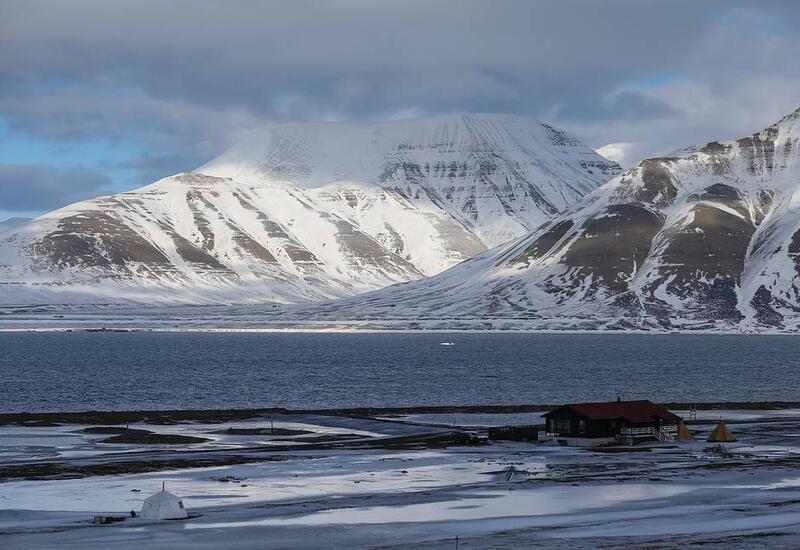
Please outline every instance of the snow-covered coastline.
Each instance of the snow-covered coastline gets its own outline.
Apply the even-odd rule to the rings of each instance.
[[[574,324],[570,320],[510,318],[501,317],[446,319],[429,318],[383,319],[338,319],[334,316],[319,319],[306,315],[293,317],[293,311],[277,306],[204,306],[164,308],[84,307],[60,308],[44,307],[23,308],[0,315],[0,332],[90,332],[113,331],[135,332],[306,333],[459,333],[591,334],[688,335],[694,334],[715,335],[799,335],[798,326],[775,327],[765,326],[728,326],[702,325],[697,328],[633,327],[620,328],[606,323],[591,323],[586,319]]]
[[[442,432],[441,422],[462,427],[535,422],[535,414],[445,414],[360,418],[318,415],[283,415],[224,423],[131,424],[129,428],[210,438],[210,442],[183,447],[100,443],[107,436],[84,433],[82,425],[0,427],[0,478],[0,545],[72,548],[139,548],[144,537],[152,547],[188,548],[200,544],[240,548],[295,548],[404,546],[439,548],[459,544],[480,549],[499,545],[595,548],[599,545],[676,547],[699,543],[748,548],[760,543],[795,546],[800,540],[797,522],[800,480],[794,473],[800,452],[790,434],[800,425],[800,410],[703,410],[688,426],[699,437],[696,443],[652,444],[643,452],[606,453],[544,444],[497,442],[485,447],[442,447],[416,444],[394,448],[382,447],[380,440],[405,440]],[[157,522],[132,517],[113,525],[90,525],[93,514],[126,514],[163,483],[186,502],[192,520]],[[79,473],[82,464],[101,469],[117,463],[115,475],[96,475],[87,470],[69,479],[32,480],[9,476],[9,468],[34,468],[49,462]],[[127,472],[119,464],[164,461],[173,457],[252,457],[246,463],[175,466]],[[719,454],[702,440],[721,416],[739,439]],[[230,427],[244,433],[271,424],[278,428],[310,431],[316,435],[274,436],[225,435]],[[301,440],[322,435],[341,441],[324,448]],[[38,456],[30,457],[28,444],[38,447]],[[511,465],[516,473],[506,480]],[[353,447],[347,440],[365,442]]]

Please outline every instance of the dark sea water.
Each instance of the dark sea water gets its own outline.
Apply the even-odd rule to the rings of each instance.
[[[0,333],[0,412],[196,408],[247,408],[251,407],[332,408],[369,406],[461,405],[482,404],[549,404],[567,401],[647,398],[659,401],[800,401],[800,338],[792,336],[648,335],[407,334],[190,333]],[[455,346],[441,346],[442,341],[453,341]]]

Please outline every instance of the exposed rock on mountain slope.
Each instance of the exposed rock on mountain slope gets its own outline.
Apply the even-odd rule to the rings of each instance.
[[[681,151],[672,156],[646,160],[587,196],[574,207],[527,236],[487,252],[430,279],[389,288],[323,306],[296,308],[295,318],[380,320],[396,325],[419,323],[425,326],[481,326],[553,329],[661,329],[796,330],[800,324],[800,109],[760,132],[737,140],[710,143]]]
[[[113,303],[123,302],[208,304],[212,303],[295,302],[345,296],[437,273],[498,243],[527,232],[616,174],[617,167],[562,131],[525,118],[497,115],[455,115],[371,125],[339,124],[293,124],[264,129],[195,172],[179,174],[131,192],[76,203],[43,216],[0,236],[0,305]]]
[[[362,182],[380,186],[418,206],[441,208],[490,248],[533,229],[621,171],[618,165],[600,156],[568,133],[525,117],[507,115],[463,114],[371,124],[327,123],[288,124],[257,131],[245,141],[200,168],[199,172],[250,182],[287,180],[308,189],[336,182]]]

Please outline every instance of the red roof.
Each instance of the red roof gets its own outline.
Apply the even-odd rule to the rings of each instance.
[[[662,407],[648,400],[637,400],[635,401],[620,401],[585,403],[567,404],[548,412],[545,416],[564,408],[569,408],[591,420],[613,419],[622,418],[632,422],[650,422],[656,418],[676,422],[681,420],[681,418]]]

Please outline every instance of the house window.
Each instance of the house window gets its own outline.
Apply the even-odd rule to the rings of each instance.
[[[585,434],[586,432],[586,422],[584,419],[580,419],[578,425],[578,429],[580,434]]]

